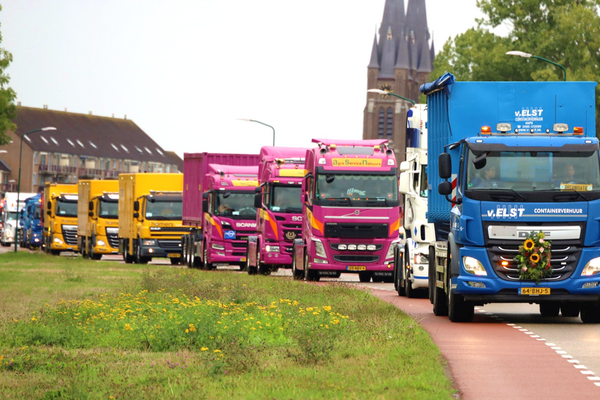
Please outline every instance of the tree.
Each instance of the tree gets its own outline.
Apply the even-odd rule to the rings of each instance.
[[[6,70],[12,61],[13,59],[12,54],[3,48],[0,47],[0,145],[9,144],[10,138],[7,134],[8,129],[13,131],[17,128],[13,121],[16,117],[16,107],[14,103],[16,96],[15,91],[11,88],[8,85],[10,77],[6,74]],[[0,32],[0,46],[2,41],[2,36]],[[0,5],[0,11],[3,9]]]
[[[435,58],[432,77],[440,76],[446,71],[451,72],[460,80],[509,81],[532,80],[563,80],[563,70],[555,65],[536,59],[528,59],[506,56],[508,50],[519,50],[540,56],[560,64],[566,68],[568,81],[600,81],[600,18],[598,11],[600,0],[478,0],[477,5],[486,16],[478,21],[478,27],[459,35],[445,43],[442,50]],[[501,25],[509,27],[510,31],[506,37],[501,37],[488,30]],[[596,118],[597,128],[600,123],[600,87],[596,87]]]

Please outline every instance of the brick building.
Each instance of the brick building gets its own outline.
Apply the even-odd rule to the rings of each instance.
[[[0,192],[17,191],[20,137],[25,133],[44,127],[56,127],[55,131],[39,131],[23,137],[21,165],[21,192],[39,192],[46,182],[75,183],[80,179],[117,179],[119,173],[144,172],[182,172],[184,162],[174,153],[163,149],[136,125],[133,121],[123,118],[106,117],[52,110],[18,106],[15,122],[17,126],[16,132],[7,132],[12,139],[10,144],[0,147],[5,153],[0,153]]]

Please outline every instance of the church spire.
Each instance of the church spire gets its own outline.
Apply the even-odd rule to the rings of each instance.
[[[375,34],[372,50],[371,57],[368,67],[369,68],[379,68],[378,52],[377,39],[377,34]]]

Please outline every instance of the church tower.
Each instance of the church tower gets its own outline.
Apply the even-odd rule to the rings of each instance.
[[[368,66],[368,89],[379,89],[389,91],[417,102],[418,101],[420,85],[429,81],[429,76],[433,69],[434,49],[433,42],[429,46],[430,36],[427,23],[425,0],[409,0],[405,15],[405,0],[386,0],[382,21],[378,34],[375,34],[370,60]],[[367,93],[367,103],[364,110],[363,131],[363,139],[389,139],[399,162],[405,160],[405,142],[406,114],[412,103],[393,96],[384,96],[373,93]]]

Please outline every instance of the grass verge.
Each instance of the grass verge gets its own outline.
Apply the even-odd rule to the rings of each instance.
[[[441,355],[425,331],[401,311],[361,290],[340,284],[314,285],[285,278],[254,276],[226,271],[209,272],[168,267],[130,265],[20,252],[0,255],[0,278],[4,283],[0,288],[0,390],[6,398],[19,399],[71,398],[76,399],[164,399],[219,399],[223,398],[266,399],[314,399],[318,398],[371,399],[451,399],[455,391],[445,375]]]

